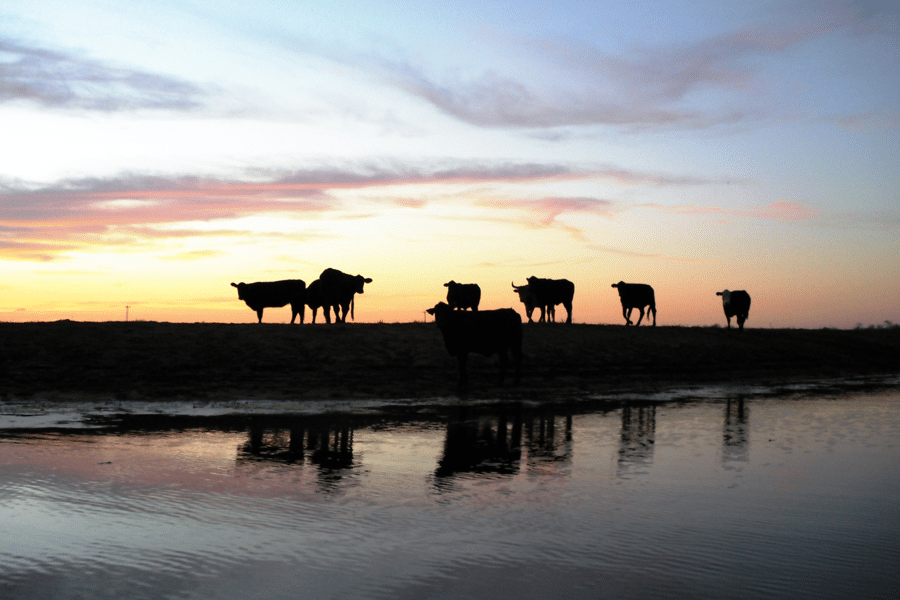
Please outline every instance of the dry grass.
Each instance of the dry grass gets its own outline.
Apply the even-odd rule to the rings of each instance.
[[[143,399],[191,398],[206,399],[259,398],[323,399],[332,398],[424,398],[456,393],[456,363],[445,351],[439,331],[432,323],[338,325],[178,324],[147,322],[84,323],[64,321],[53,323],[0,323],[0,398],[55,397],[103,397]],[[900,373],[900,328],[849,330],[749,329],[742,331],[711,327],[627,327],[606,325],[525,324],[523,383],[518,387],[496,385],[497,357],[470,357],[470,395],[510,398],[632,390],[649,391],[675,386],[737,382],[769,384],[857,375]]]

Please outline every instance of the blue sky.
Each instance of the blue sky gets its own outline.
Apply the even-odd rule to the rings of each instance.
[[[507,282],[532,275],[571,279],[576,283],[575,321],[621,322],[612,281],[647,282],[657,288],[661,324],[713,324],[722,320],[715,290],[747,289],[755,299],[748,326],[852,326],[900,319],[897,284],[900,212],[900,75],[900,10],[889,2],[667,2],[632,5],[585,3],[469,3],[81,2],[0,3],[0,116],[6,139],[0,150],[0,319],[118,319],[126,303],[140,319],[184,321],[251,321],[255,315],[236,300],[229,282],[301,278],[311,282],[326,266],[374,277],[359,320],[411,321],[442,297],[446,280],[479,282],[488,308],[515,305]]]

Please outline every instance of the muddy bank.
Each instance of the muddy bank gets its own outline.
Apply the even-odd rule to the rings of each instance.
[[[0,399],[105,397],[119,399],[235,399],[429,398],[456,394],[456,362],[445,351],[439,331],[432,323],[319,325],[249,324],[181,324],[146,322],[85,323],[64,321],[52,323],[0,323]],[[497,358],[470,357],[470,396],[539,398],[554,395],[663,390],[675,386],[734,384],[780,385],[791,382],[900,373],[900,328],[852,330],[748,329],[742,331],[711,327],[628,328],[617,325],[525,325],[523,381],[519,387],[497,386]]]

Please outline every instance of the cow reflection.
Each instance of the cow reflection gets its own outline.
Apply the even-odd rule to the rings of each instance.
[[[521,457],[522,422],[521,414],[517,409],[511,417],[503,410],[496,416],[485,416],[469,418],[467,409],[463,407],[447,424],[443,456],[438,462],[435,474],[440,484],[440,478],[447,478],[459,473],[482,473],[515,474],[518,470]]]
[[[238,447],[236,463],[277,463],[302,466],[307,462],[318,467],[317,472],[318,480],[324,491],[334,491],[340,483],[346,472],[354,467],[353,444],[353,428],[347,423],[316,420],[298,422],[287,428],[267,427],[265,422],[253,422],[248,430],[248,441]]]
[[[729,398],[726,403],[723,430],[722,462],[726,464],[733,462],[749,462],[749,439],[748,435],[749,429],[748,423],[749,409],[745,405],[744,398],[740,396],[734,400]]]
[[[656,408],[655,404],[627,404],[622,407],[622,421],[618,462],[618,474],[622,476],[631,473],[643,473],[652,463],[655,442]]]
[[[526,446],[528,451],[527,464],[528,472],[538,472],[550,469],[555,470],[563,465],[567,465],[571,462],[572,452],[572,415],[559,416],[551,412],[541,412],[530,416],[526,422],[525,430]]]

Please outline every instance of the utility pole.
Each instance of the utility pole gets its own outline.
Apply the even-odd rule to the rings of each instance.
[[[130,306],[126,306],[126,321],[127,323],[129,319],[128,316],[128,312],[130,308]]]

